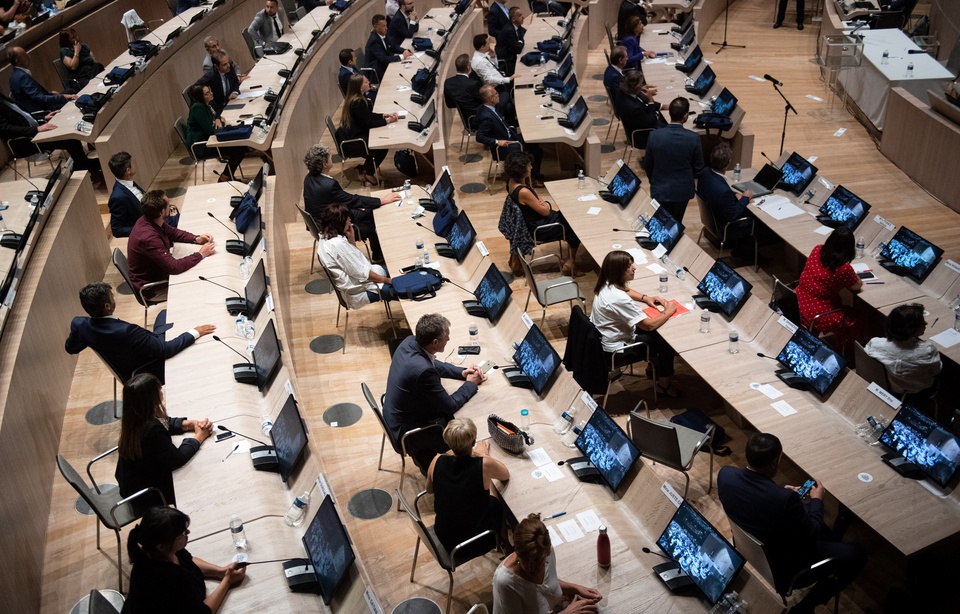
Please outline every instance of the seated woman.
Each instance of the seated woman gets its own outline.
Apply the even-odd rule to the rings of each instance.
[[[504,171],[508,178],[507,189],[509,196],[519,207],[523,214],[526,224],[532,236],[536,228],[548,224],[560,223],[560,227],[555,226],[537,234],[537,241],[559,241],[564,235],[568,246],[567,258],[562,268],[563,275],[579,276],[576,270],[576,254],[581,242],[560,211],[553,209],[551,203],[541,199],[533,189],[531,182],[533,156],[526,152],[511,152],[504,161]]]
[[[925,320],[923,305],[914,303],[898,306],[892,310],[886,321],[886,337],[876,337],[870,340],[865,348],[867,354],[885,365],[892,390],[897,395],[904,393],[924,398],[929,397],[936,389],[938,376],[942,368],[940,352],[932,342],[923,340],[919,337],[925,332],[927,324]]]
[[[643,342],[649,345],[656,362],[657,393],[673,398],[680,396],[679,390],[670,384],[674,371],[674,351],[655,330],[661,326],[676,312],[676,303],[663,297],[648,295],[629,288],[627,284],[634,279],[636,266],[632,255],[622,250],[613,250],[604,258],[595,288],[590,318],[601,334],[604,352],[615,353],[625,345],[637,342]],[[625,365],[644,359],[647,348],[638,347],[624,350],[617,362]],[[652,317],[644,313],[641,302],[662,311],[659,315]]]
[[[161,383],[153,374],[141,373],[132,377],[123,388],[123,412],[119,442],[119,458],[115,474],[121,496],[127,497],[145,488],[154,487],[162,492],[168,505],[176,505],[176,500],[172,472],[186,464],[199,449],[201,445],[212,433],[212,423],[207,419],[195,420],[179,417],[171,418],[166,415]],[[194,438],[184,438],[178,447],[173,444],[171,436],[183,434],[188,431],[194,432]]]
[[[391,284],[392,280],[385,269],[378,265],[372,265],[364,254],[357,248],[349,207],[344,204],[330,204],[325,207],[320,216],[319,222],[321,235],[317,250],[320,260],[333,276],[332,281],[344,295],[351,308],[358,308],[381,299],[386,300],[397,300],[397,296]]]
[[[88,46],[80,41],[75,29],[68,28],[59,32],[60,58],[70,77],[78,82],[77,90],[81,89],[86,86],[91,79],[99,74],[104,69],[103,65],[97,62]]]
[[[501,533],[503,516],[501,501],[495,494],[492,479],[503,481],[510,479],[509,471],[503,463],[489,456],[489,443],[485,441],[476,442],[477,428],[471,419],[453,419],[444,427],[443,438],[452,453],[436,456],[430,465],[427,474],[426,492],[435,494],[436,525],[435,530],[438,538],[449,553],[457,545],[486,530],[491,530],[495,534],[488,540],[481,540],[457,552],[469,556],[484,554],[495,546],[495,536]]]
[[[212,107],[213,93],[208,86],[193,84],[188,91],[188,95],[192,102],[188,116],[186,137],[187,147],[195,151],[198,159],[215,157],[226,154],[227,166],[222,174],[221,172],[219,182],[232,181],[236,170],[242,161],[246,152],[246,147],[222,147],[208,150],[206,146],[193,147],[195,143],[204,143],[215,133],[216,129],[224,127],[225,123]]]
[[[642,48],[639,43],[639,39],[644,29],[644,24],[640,17],[635,15],[631,17],[627,20],[627,27],[626,31],[630,34],[622,38],[618,43],[627,49],[627,69],[633,69],[638,68],[643,59],[656,57],[655,51],[647,51]]]
[[[397,113],[384,114],[374,113],[365,95],[370,89],[370,84],[366,77],[358,73],[349,78],[341,115],[340,129],[335,137],[339,140],[359,138],[368,143],[369,156],[365,160],[364,164],[357,167],[359,177],[364,186],[368,184],[374,186],[379,185],[379,181],[376,177],[376,169],[382,162],[388,153],[386,149],[370,149],[369,138],[370,129],[383,126],[398,121]],[[351,156],[352,152],[344,152]]]
[[[855,243],[852,231],[844,225],[833,231],[823,245],[816,246],[808,257],[796,290],[803,327],[809,328],[817,315],[843,308],[840,293],[844,288],[856,293],[862,288],[863,282],[854,271],[850,263],[855,256]],[[817,319],[815,325],[817,333],[834,333],[840,347],[857,338],[859,325],[855,318],[842,310]]]
[[[221,567],[194,557],[185,549],[189,533],[189,517],[179,510],[168,507],[156,507],[149,510],[129,534],[127,550],[133,566],[130,576],[130,590],[122,610],[122,614],[167,614],[173,612],[188,614],[216,614],[223,604],[228,592],[241,584],[245,577],[245,568],[235,561]],[[208,595],[204,579],[218,580],[220,584]]]
[[[564,601],[570,600],[569,605],[558,614],[594,614],[598,612],[597,604],[603,596],[595,589],[559,580],[556,569],[556,556],[551,544],[549,533],[538,514],[529,514],[514,530],[515,552],[506,557],[496,569],[493,578],[493,614],[550,614]]]

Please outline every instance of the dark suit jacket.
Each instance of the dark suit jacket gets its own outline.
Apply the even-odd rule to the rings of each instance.
[[[223,86],[221,74],[217,69],[205,72],[203,76],[197,81],[198,84],[209,86],[213,94],[214,101],[212,105],[216,113],[221,113],[226,105],[229,101],[229,94],[235,92],[239,93],[240,84],[235,65],[231,62],[231,70],[226,74],[228,83],[229,91],[225,92]]]
[[[633,16],[639,16],[644,25],[647,25],[646,10],[632,0],[622,0],[618,13],[617,28],[617,38],[621,39],[628,35],[626,31],[626,22]],[[632,32],[628,34],[632,35]]]
[[[389,23],[388,30],[386,37],[388,42],[394,46],[399,47],[405,39],[411,38],[419,31],[419,23],[414,25],[409,25],[405,16],[401,10],[398,10]]]
[[[507,13],[500,7],[505,5],[501,5],[494,0],[488,9],[487,22],[488,33],[493,37],[497,37],[501,30],[511,24]]]
[[[381,127],[386,125],[386,121],[381,113],[373,113],[372,106],[368,101],[360,101],[359,99],[350,107],[349,112],[351,124],[348,131],[351,138],[355,138],[359,137],[366,141],[369,139],[369,132],[371,128]]]
[[[696,192],[712,211],[717,221],[720,226],[738,219],[743,216],[750,199],[745,196],[738,196],[728,185],[725,178],[711,169],[704,169],[698,180]]]
[[[514,27],[512,23],[501,29],[499,33],[496,37],[496,57],[505,61],[506,65],[506,73],[508,76],[514,74],[518,55],[523,51],[524,45],[524,36],[527,30],[521,26],[519,29]]]
[[[153,373],[163,382],[163,360],[174,356],[194,343],[193,334],[186,332],[168,341],[164,341],[164,335],[151,332],[139,326],[111,317],[96,318],[84,317],[76,317],[72,320],[70,333],[65,343],[65,350],[71,354],[77,354],[88,347],[94,350],[110,363],[121,378],[125,381],[129,379],[133,371],[150,364],[143,372]]]
[[[648,101],[642,94],[638,96],[632,96],[621,90],[616,91],[615,106],[624,128],[625,133],[630,136],[635,130],[649,128],[656,130],[665,127],[667,124],[660,110],[660,103]],[[641,149],[648,147],[648,140],[653,132],[641,132],[634,137],[634,146]]]
[[[502,140],[518,141],[522,143],[522,137],[512,128],[508,129],[504,122],[498,114],[485,105],[481,105],[478,109],[476,114],[477,120],[477,127],[476,140],[480,143],[487,146],[491,151],[497,146],[497,141]]]
[[[110,222],[111,226],[111,231],[114,237],[120,238],[129,236],[135,223],[142,215],[142,209],[139,201],[131,190],[122,185],[119,181],[115,181],[108,203],[111,216]],[[146,193],[140,186],[136,186],[141,192]]]
[[[170,417],[168,429],[157,421],[152,421],[149,427],[142,435],[141,448],[142,456],[139,460],[118,459],[115,475],[121,496],[127,497],[145,488],[152,487],[158,488],[163,494],[167,504],[176,504],[176,499],[172,472],[186,464],[201,447],[196,438],[184,438],[179,447],[173,444],[171,435],[184,435],[182,427],[183,418]]]
[[[624,46],[627,50],[628,57],[627,64],[627,68],[637,68],[640,66],[640,62],[644,59],[645,50],[641,47],[637,38],[633,36],[628,36],[620,40],[620,45]]]
[[[386,70],[387,64],[400,61],[403,50],[389,43],[389,40],[385,40],[386,48],[376,32],[372,30],[365,47],[365,58],[367,66],[374,69],[381,81]]]
[[[617,68],[612,65],[608,65],[604,72],[603,81],[604,87],[610,92],[614,93],[614,96],[619,91],[624,75]]]
[[[458,74],[449,78],[444,82],[443,91],[445,105],[449,108],[461,107],[468,119],[476,114],[477,109],[482,105],[482,99],[479,93],[482,83],[472,72],[470,76]]]
[[[66,98],[60,94],[52,94],[41,85],[26,71],[19,67],[13,67],[10,76],[10,95],[19,107],[28,113],[32,113],[40,111],[50,111],[60,109],[66,102]]]
[[[345,204],[350,208],[352,221],[356,223],[365,237],[369,235],[369,229],[374,228],[373,210],[381,206],[378,198],[348,193],[344,191],[339,182],[329,176],[307,174],[304,179],[303,188],[304,209],[318,222],[323,209],[329,204]]]
[[[728,466],[720,469],[717,480],[719,498],[727,516],[740,527],[764,543],[767,549],[770,562],[778,590],[784,590],[792,575],[802,567],[813,562],[814,546],[824,527],[822,500],[814,499],[805,507],[796,492],[777,485],[773,480],[752,470]]]
[[[671,123],[664,128],[653,131],[649,136],[644,158],[644,168],[650,181],[650,191],[651,197],[664,202],[672,202],[689,201],[695,194],[695,180],[703,170],[704,164],[700,136],[678,124]]]
[[[338,74],[338,82],[342,93],[346,92],[348,82],[351,76],[355,74],[359,74],[359,70],[341,65]]]
[[[402,341],[395,352],[389,370],[383,412],[384,418],[392,437],[397,440],[407,431],[433,423],[445,426],[456,411],[477,393],[477,385],[471,382],[465,382],[452,395],[446,392],[440,380],[444,378],[463,380],[463,368],[437,360],[421,348],[412,334]]]

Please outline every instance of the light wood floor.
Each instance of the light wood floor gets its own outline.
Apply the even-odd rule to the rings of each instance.
[[[876,212],[899,224],[906,224],[946,250],[946,257],[960,259],[958,215],[925,193],[880,154],[868,132],[848,115],[843,121],[823,123],[815,115],[830,102],[815,65],[807,61],[815,55],[816,25],[799,32],[790,28],[772,31],[770,0],[739,0],[732,9],[729,42],[749,46],[713,54],[708,43],[722,39],[722,18],[701,43],[721,82],[736,94],[747,113],[745,127],[756,134],[755,164],[761,164],[760,150],[777,157],[782,119],[782,102],[769,84],[751,80],[748,76],[769,73],[785,81],[784,91],[800,113],[789,120],[786,149],[817,156],[821,172],[835,183],[842,183],[874,205]],[[399,460],[388,446],[383,471],[375,469],[382,431],[369,411],[357,425],[343,429],[326,428],[320,416],[330,404],[347,401],[366,407],[358,383],[366,380],[377,396],[383,391],[390,359],[387,347],[390,331],[377,308],[355,312],[347,335],[348,354],[323,357],[310,353],[308,342],[317,335],[335,333],[336,299],[332,296],[310,296],[301,290],[312,277],[309,272],[311,241],[300,223],[289,225],[293,289],[291,345],[302,394],[302,409],[341,503],[362,489],[379,488],[392,492],[398,483]],[[53,501],[50,515],[44,577],[42,612],[65,612],[92,587],[116,587],[115,545],[107,532],[102,536],[106,554],[96,551],[93,517],[81,517],[73,510],[74,494],[51,466]],[[408,597],[426,595],[442,603],[447,576],[422,552],[415,583],[408,582],[415,536],[405,516],[392,512],[377,520],[345,519],[357,550],[374,582],[374,588],[386,612]],[[118,424],[94,427],[84,422],[84,413],[94,404],[112,398],[112,379],[91,352],[80,356],[66,413],[60,452],[78,466],[117,443]],[[856,523],[849,535],[870,550],[871,564],[856,585],[844,594],[841,607],[844,612],[880,612],[888,588],[904,585],[903,561]],[[678,381],[685,391],[685,398],[659,407],[666,417],[673,410],[695,405],[709,412],[731,433],[733,454],[718,464],[743,464],[742,451],[747,436],[722,413],[723,400],[694,376],[686,365],[678,364]],[[501,186],[496,192],[458,196],[495,260],[505,269],[508,245],[496,229],[504,192]],[[491,603],[490,578],[498,558],[493,554],[470,563],[457,572],[453,611],[463,613],[475,602]],[[715,524],[726,530],[716,493],[705,494],[707,460],[703,457],[694,467],[690,498]],[[175,151],[152,187],[168,189],[192,184],[192,168],[179,163],[185,151]],[[611,396],[610,412],[623,414],[640,398],[650,398],[649,390],[626,378],[626,389]],[[483,180],[489,158],[471,165],[457,162],[455,138],[450,164],[457,185]],[[601,82],[592,78],[605,67],[600,49],[590,53],[589,67],[581,80],[584,96],[602,94]],[[562,353],[568,318],[560,307],[549,312],[546,333]],[[741,269],[761,296],[768,291],[773,264],[756,274],[750,266]],[[143,313],[131,297],[119,297],[118,316],[136,323]],[[684,223],[694,239],[701,228],[692,206]],[[549,180],[564,178],[548,151],[545,168]],[[593,118],[610,118],[606,103],[590,103]],[[387,161],[385,171],[387,185],[396,185],[403,179]],[[96,474],[98,480],[112,482],[113,466],[108,461]],[[679,485],[677,474],[655,467],[664,479]],[[116,285],[120,277],[112,267],[105,272],[105,280]],[[519,301],[526,297],[523,281],[512,283]],[[622,148],[604,156],[604,169],[615,161]],[[798,473],[786,468],[784,480],[800,480]],[[593,272],[581,279],[585,288],[593,286]],[[590,270],[589,257],[581,255],[580,267]],[[105,214],[107,193],[97,193]],[[246,164],[253,173],[258,160],[251,157]],[[832,136],[841,126],[848,129],[841,138]],[[825,98],[824,103],[807,98],[807,94]],[[607,126],[596,127],[602,139]],[[346,187],[358,192],[358,183]]]

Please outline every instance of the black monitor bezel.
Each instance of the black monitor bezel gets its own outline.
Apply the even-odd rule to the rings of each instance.
[[[255,216],[250,222],[250,224],[243,234],[243,242],[246,247],[246,252],[248,255],[252,254],[262,238],[263,223],[262,225],[262,211],[258,206]],[[252,240],[248,240],[249,236],[253,233]]]
[[[548,374],[539,390],[537,389],[535,380],[528,373],[524,372],[529,378],[534,391],[538,396],[542,396],[544,391],[548,389],[552,381],[556,376],[559,371],[561,360],[559,354],[535,323],[528,329],[528,331],[514,353],[513,358],[514,363],[522,369],[522,366],[518,357],[520,348],[525,344],[530,344],[532,337],[539,336],[551,350],[555,359],[555,365],[552,372]]]
[[[506,289],[506,293],[503,300],[499,305],[497,311],[493,312],[488,309],[480,300],[477,291],[473,293],[486,311],[487,318],[493,326],[495,325],[506,309],[510,301],[512,294],[512,288],[494,263],[491,264],[478,285],[477,289],[486,282],[489,286],[491,284],[490,279],[496,275]]]
[[[620,197],[619,205],[622,209],[626,208],[640,190],[642,182],[638,175],[625,163],[623,163],[614,177],[607,186],[610,187],[615,180],[623,173],[628,173],[636,179],[636,188],[627,200]],[[610,190],[610,191],[612,195],[612,190]]]
[[[309,439],[306,427],[298,408],[294,395],[288,395],[287,399],[274,421],[270,436],[277,459],[281,482],[286,483],[295,471],[306,450]],[[302,442],[291,460],[281,454],[281,449],[277,444],[275,434],[278,426],[287,424],[288,422],[299,427],[302,437]]]
[[[606,485],[615,493],[623,483],[627,476],[639,459],[641,455],[641,451],[633,440],[614,419],[608,415],[600,405],[593,412],[587,423],[576,439],[575,444],[577,448],[594,466]],[[589,456],[585,449],[585,434],[587,430],[594,422],[594,420],[604,420],[612,424],[621,435],[626,443],[630,446],[632,459],[629,465],[626,469],[618,482],[614,483],[610,480],[607,474],[597,466]],[[602,418],[598,418],[598,414],[602,415]]]
[[[270,319],[265,329],[258,340],[253,352],[253,363],[256,369],[257,381],[257,385],[260,392],[264,391],[280,369],[282,362],[282,347],[279,340],[273,319]],[[276,357],[273,363],[266,369],[261,369],[261,366],[257,360],[258,355],[262,355],[261,347],[266,347],[267,342],[272,342],[276,348]]]
[[[818,390],[809,379],[799,374],[794,371],[793,373],[804,380],[807,384],[810,390],[816,393],[822,398],[826,398],[834,388],[835,389],[846,373],[846,360],[842,355],[831,348],[819,338],[802,327],[798,327],[791,337],[778,353],[776,359],[778,363],[782,365],[787,369],[792,371],[793,367],[785,361],[781,359],[787,347],[800,337],[806,337],[832,353],[836,356],[839,362],[839,369],[834,377],[822,392]]]
[[[733,318],[739,311],[751,296],[753,285],[742,276],[734,269],[721,260],[716,260],[709,271],[704,275],[697,287],[698,291],[706,296],[720,307],[721,312],[728,318]],[[723,305],[713,300],[708,293],[705,288],[706,281],[708,276],[716,270],[719,266],[727,269],[743,283],[746,288],[745,293],[738,302],[729,312],[723,309]]]
[[[941,260],[945,251],[917,233],[902,225],[885,245],[881,253],[882,257],[891,260],[887,255],[890,244],[905,231],[912,234],[929,245],[934,251],[936,256],[921,276],[913,275],[913,269],[905,269],[908,277],[921,285],[937,266]]]
[[[475,229],[468,217],[465,210],[461,210],[450,229],[451,233],[453,228],[459,226],[466,226],[469,231],[470,238],[463,247],[458,250],[451,244],[450,247],[454,249],[455,257],[458,263],[462,263],[477,240],[477,234]],[[449,232],[447,237],[449,241]]]
[[[728,88],[724,87],[720,93],[717,97],[717,102],[726,95],[732,101],[732,105],[727,113],[717,113],[729,118],[733,112],[737,107],[738,99],[730,92]],[[714,107],[715,109],[715,102]]]
[[[699,44],[691,50],[691,51],[684,60],[683,67],[685,72],[689,73],[696,69],[703,60],[703,54]],[[696,58],[696,62],[691,65],[691,58]]]
[[[325,605],[329,606],[344,580],[348,575],[350,568],[357,560],[349,534],[338,513],[330,495],[325,495],[313,519],[300,539],[307,554],[308,560],[314,568],[314,572],[317,578],[320,593]],[[316,566],[311,552],[307,542],[307,535],[311,533],[316,523],[334,519],[335,517],[340,536],[349,554],[344,566],[339,572],[339,577],[335,578],[332,584],[323,582]],[[322,512],[326,517],[321,517]]]
[[[268,292],[268,282],[265,271],[264,259],[260,259],[245,286],[244,291],[244,296],[247,303],[247,318],[256,318],[265,302],[266,296]],[[254,279],[261,279],[263,283],[263,290],[257,298],[253,301],[250,295],[251,283]]]
[[[677,220],[661,205],[651,217],[651,220],[659,216],[667,216],[671,220],[675,221],[679,228],[677,235],[673,243],[669,245],[658,243],[666,249],[665,253],[668,255],[682,238],[685,232],[685,227],[683,223]],[[649,221],[648,223],[648,231],[649,229]],[[658,220],[662,223],[662,220]]]
[[[778,183],[778,187],[799,197],[813,181],[818,174],[818,168],[794,151],[781,166],[781,172],[786,165],[796,166],[790,161],[799,161],[810,168],[812,172],[808,181],[801,186],[794,188],[788,187],[788,184],[785,184],[783,179]]]
[[[568,121],[570,121],[570,129],[576,131],[584,121],[589,111],[583,96],[581,95],[574,103],[570,105],[568,115]],[[577,120],[569,120],[573,116],[574,110],[579,106],[583,107],[582,113]]]
[[[705,94],[707,92],[711,89],[716,82],[716,75],[711,66],[707,65],[694,82],[693,88]],[[701,78],[709,74],[709,83],[702,87],[698,87],[698,84]]]

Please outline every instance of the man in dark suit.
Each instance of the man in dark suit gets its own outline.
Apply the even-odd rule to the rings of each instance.
[[[384,261],[376,229],[373,211],[383,205],[402,200],[402,195],[396,191],[379,198],[347,193],[335,179],[329,175],[333,165],[329,149],[322,145],[313,145],[303,158],[309,172],[304,179],[303,189],[304,209],[319,223],[322,211],[328,204],[344,204],[350,208],[350,218],[359,230],[361,238],[370,240],[371,256],[374,261]]]
[[[487,30],[490,35],[496,38],[502,29],[510,24],[509,10],[506,4],[506,0],[494,0],[489,7],[487,17]]]
[[[523,20],[523,13],[519,7],[511,7],[509,11],[510,23],[502,28],[496,38],[496,57],[505,62],[506,74],[514,74],[518,55],[523,52],[526,29],[522,26]]]
[[[796,486],[778,486],[774,481],[783,449],[778,438],[768,433],[757,433],[750,438],[746,447],[747,469],[726,466],[720,469],[717,479],[719,499],[730,521],[765,544],[777,591],[785,591],[792,577],[802,568],[829,557],[836,559],[838,590],[842,590],[856,577],[866,564],[866,556],[862,549],[852,544],[839,542],[838,526],[831,535],[824,521],[823,486],[817,482],[809,492],[810,500],[806,507],[798,495]],[[833,582],[812,573],[798,588],[817,582],[800,603],[790,610],[791,614],[813,613],[815,605],[826,603],[834,592]]]
[[[374,69],[380,81],[384,74],[389,63],[398,62],[409,57],[412,52],[390,44],[386,38],[388,25],[386,17],[379,13],[372,18],[373,29],[364,48],[367,66]]]
[[[500,95],[492,85],[485,85],[480,88],[480,93],[483,103],[478,109],[476,114],[477,120],[476,140],[487,147],[492,153],[496,150],[499,160],[504,160],[511,151],[520,150],[526,151],[533,156],[532,171],[535,187],[542,187],[544,178],[541,172],[543,153],[542,148],[536,144],[527,144],[515,128],[509,126],[500,109]]]
[[[279,0],[265,0],[265,8],[256,13],[247,30],[257,45],[262,46],[267,46],[278,41],[285,31],[283,16],[279,10]]]
[[[207,72],[198,80],[197,84],[209,86],[214,97],[213,104],[214,110],[219,114],[230,101],[236,99],[239,94],[240,82],[237,75],[235,66],[223,50],[213,53],[214,70]]]
[[[655,130],[649,135],[643,162],[644,168],[650,181],[650,195],[660,203],[678,222],[682,223],[687,204],[695,193],[695,180],[703,170],[704,166],[702,147],[699,135],[683,127],[689,116],[689,100],[683,97],[677,97],[669,105],[670,124],[662,129]]]
[[[804,30],[805,8],[805,0],[796,0],[797,18],[797,30]],[[781,27],[786,14],[787,0],[779,0],[776,19],[773,29],[777,29]]]
[[[37,154],[37,147],[26,139],[33,139],[38,133],[56,129],[56,125],[47,121],[55,117],[57,111],[47,114],[46,118],[37,119],[23,110],[11,99],[0,93],[0,137],[5,142],[12,139],[18,139],[10,143],[16,158],[22,158]],[[83,146],[75,138],[56,141],[49,141],[37,144],[41,151],[48,152],[64,149],[74,161],[74,170],[89,170],[93,175],[99,175],[102,170],[98,158],[87,158]]]
[[[478,387],[486,378],[477,365],[464,368],[438,360],[434,356],[443,352],[450,339],[450,322],[440,314],[426,314],[417,322],[415,335],[408,337],[401,342],[394,354],[389,371],[383,408],[383,416],[392,438],[397,442],[408,431],[433,424],[442,427],[429,429],[415,440],[415,449],[409,453],[424,476],[434,456],[449,449],[442,437],[442,429],[457,411],[477,393]],[[441,383],[441,378],[466,380],[452,395],[446,391]]]
[[[643,24],[647,26],[647,10],[642,1],[638,0],[622,0],[618,13],[617,24],[617,38],[621,39],[626,36],[633,35],[633,32],[627,32],[627,21],[633,16],[638,16]]]
[[[116,305],[111,286],[103,281],[86,285],[79,294],[82,307],[91,317],[76,317],[72,320],[70,333],[65,343],[65,350],[71,354],[77,354],[89,346],[105,359],[123,380],[127,381],[135,371],[151,373],[164,382],[164,360],[174,356],[194,343],[197,338],[215,332],[215,326],[210,324],[200,325],[170,340],[164,340],[164,334],[151,332],[139,326],[122,321],[113,315]]]
[[[625,74],[625,69],[627,61],[627,51],[625,47],[616,45],[610,55],[610,64],[605,70],[603,78],[603,84],[608,93],[615,97],[610,100],[615,101],[616,94],[619,90]]]
[[[352,49],[342,49],[339,53],[339,58],[340,66],[338,74],[338,82],[341,93],[346,93],[348,79],[355,74],[360,74],[360,72],[356,67],[356,52]]]
[[[400,47],[404,40],[411,38],[418,32],[419,28],[417,20],[417,14],[415,9],[413,0],[401,0],[398,11],[389,22],[387,37],[387,41],[392,45],[396,47]]]
[[[78,96],[73,93],[66,93],[50,92],[37,82],[29,71],[31,60],[29,56],[22,47],[14,47],[7,52],[7,59],[13,67],[10,74],[10,95],[20,108],[31,114],[55,111],[61,109],[67,101],[75,100]]]
[[[720,143],[710,152],[709,167],[702,172],[697,183],[696,193],[700,196],[713,213],[717,222],[721,227],[725,224],[736,220],[742,217],[752,198],[752,192],[748,190],[744,191],[740,196],[730,188],[723,174],[730,164],[732,151],[727,143]]]
[[[621,87],[615,94],[614,104],[623,125],[627,138],[633,138],[633,146],[639,149],[644,149],[648,147],[648,140],[652,132],[646,130],[633,134],[635,130],[648,129],[653,131],[663,128],[667,125],[661,112],[662,105],[653,99],[656,93],[656,87],[643,85],[643,75],[638,71],[631,71],[626,74],[621,83]]]
[[[467,118],[472,117],[483,103],[480,93],[482,82],[470,69],[470,55],[462,54],[455,59],[456,74],[446,80],[443,86],[444,101],[447,108],[460,107]]]
[[[110,221],[111,231],[114,237],[120,238],[129,236],[133,226],[142,215],[140,201],[145,191],[132,180],[135,173],[132,161],[132,156],[126,152],[119,152],[111,157],[108,164],[116,179],[108,203],[111,217]]]

